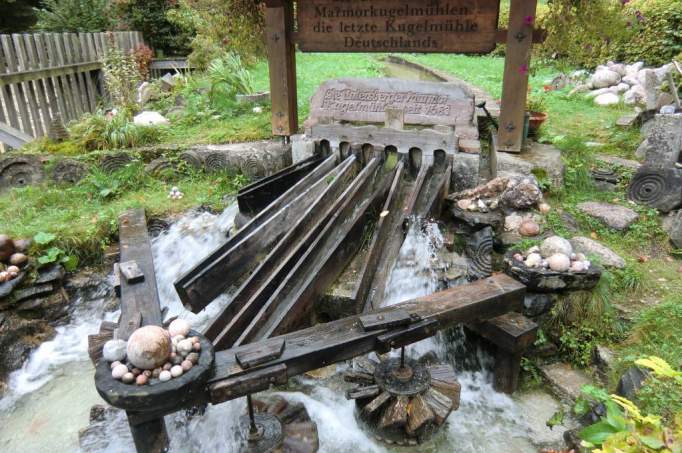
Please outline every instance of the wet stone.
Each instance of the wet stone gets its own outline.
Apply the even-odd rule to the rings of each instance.
[[[550,311],[555,304],[557,299],[556,295],[547,293],[526,293],[524,297],[524,304],[523,315],[530,317],[534,317],[539,316]]]
[[[608,267],[624,268],[626,263],[625,263],[624,259],[607,247],[589,238],[577,236],[570,240],[575,252],[579,252],[588,256],[592,255],[596,257],[601,265]]]
[[[558,397],[569,402],[574,402],[581,394],[581,386],[592,384],[592,380],[582,371],[574,368],[570,365],[565,363],[557,363],[548,365],[541,366],[541,371],[549,383],[552,389]]]
[[[608,226],[616,230],[621,231],[627,230],[631,224],[637,220],[638,214],[633,210],[629,208],[613,204],[598,202],[584,202],[577,205],[577,208],[586,214],[603,222]]]

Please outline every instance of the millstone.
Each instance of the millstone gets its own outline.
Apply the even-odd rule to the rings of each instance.
[[[424,365],[422,360],[418,361],[406,359],[403,367],[397,357],[378,363],[367,360],[355,362],[357,370],[347,372],[344,378],[347,382],[359,383],[358,386],[347,392],[346,397],[356,401],[360,416],[378,440],[388,444],[407,445],[416,445],[425,441],[432,437],[444,423],[451,412],[459,407],[460,388],[451,365]]]
[[[259,413],[254,416],[258,433],[250,433],[250,420],[248,416],[241,416],[239,426],[242,439],[245,439],[239,451],[251,453],[266,453],[275,451],[281,447],[283,439],[283,427],[281,422],[275,415],[264,413]]]

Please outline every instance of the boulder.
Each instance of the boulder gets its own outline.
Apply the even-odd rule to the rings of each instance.
[[[610,249],[596,241],[585,237],[577,236],[569,240],[575,252],[583,253],[588,256],[592,255],[598,258],[599,263],[606,267],[624,268],[626,263],[623,258],[622,258]]]
[[[646,127],[642,131],[646,138],[644,142],[639,147],[636,154],[640,157],[644,158],[648,164],[658,165],[663,167],[667,167],[678,161],[682,147],[682,113],[679,113],[670,115],[658,114],[654,116],[653,120],[646,123]]]
[[[540,253],[543,258],[548,258],[553,255],[558,254],[563,254],[569,256],[573,253],[572,245],[569,241],[559,236],[551,236],[543,241],[540,247]]]
[[[621,79],[621,75],[617,72],[607,68],[601,68],[596,71],[592,76],[590,80],[594,88],[602,88],[609,87],[615,85],[619,83]]]
[[[609,92],[610,93],[605,93],[598,96],[593,100],[596,105],[603,106],[615,105],[620,102],[620,98],[617,94]]]
[[[138,125],[147,126],[151,126],[168,125],[171,123],[164,116],[157,112],[153,111],[144,111],[134,116],[133,120],[134,124]]]
[[[510,207],[516,209],[527,209],[537,204],[542,198],[542,192],[533,178],[526,178],[506,190],[501,197],[501,202]]]
[[[632,223],[637,220],[638,215],[634,210],[622,206],[599,202],[584,202],[577,205],[577,208],[584,213],[603,222],[609,227],[619,231],[626,231]]]
[[[639,75],[640,80],[645,92],[645,105],[647,110],[653,110],[657,109],[658,100],[660,91],[658,78],[653,70],[649,69],[642,70]]]
[[[625,78],[624,76],[621,82],[622,83],[624,83],[631,87],[637,85],[639,85],[639,81],[637,77],[633,76],[626,76]]]
[[[625,71],[627,76],[631,76],[636,77],[639,72],[643,67],[644,66],[644,62],[640,61],[625,66]]]
[[[615,94],[621,94],[629,90],[630,87],[631,86],[626,83],[622,82],[615,86],[615,91],[614,89]]]
[[[550,311],[557,302],[557,296],[550,293],[535,293],[527,292],[524,297],[524,304],[523,315],[530,317],[534,317],[539,316]]]
[[[635,366],[628,368],[621,377],[618,383],[616,391],[617,394],[632,401],[636,399],[636,394],[648,376],[647,372]]]
[[[625,105],[630,105],[643,104],[646,96],[646,93],[642,85],[638,84],[632,86],[632,87],[624,93],[623,97]]]
[[[583,371],[573,368],[571,365],[563,363],[556,363],[552,364],[541,366],[541,371],[558,397],[569,402],[573,402],[582,395],[581,388],[585,385],[591,385],[592,381]]]
[[[604,94],[613,93],[613,89],[610,87],[605,87],[607,88],[602,88],[593,90],[587,93],[585,97],[589,99],[591,98],[595,98],[599,96]]]
[[[663,229],[667,232],[671,242],[677,248],[682,248],[682,210],[672,211],[668,216],[667,215],[664,219],[662,223]]]
[[[621,63],[608,62],[607,65],[608,69],[617,73],[621,76],[625,76],[627,74],[626,65]]]

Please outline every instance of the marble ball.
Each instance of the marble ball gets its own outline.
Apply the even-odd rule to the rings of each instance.
[[[124,375],[128,373],[129,371],[126,365],[120,364],[118,365],[112,369],[112,377],[115,379],[122,379]]]
[[[193,344],[191,340],[187,339],[180,341],[176,346],[179,355],[185,356],[193,350]]]
[[[550,269],[557,272],[564,272],[570,269],[571,263],[570,258],[566,254],[560,253],[556,253],[551,256],[547,259]]]
[[[162,370],[159,375],[159,379],[161,382],[165,382],[170,380],[172,377],[171,373],[167,370]]]
[[[174,319],[168,327],[168,331],[172,337],[179,335],[185,337],[189,334],[191,327],[190,323],[183,319]]]
[[[123,340],[117,339],[113,339],[106,342],[103,346],[102,352],[103,358],[109,362],[123,361],[126,357],[127,342]]]
[[[141,374],[137,376],[135,381],[137,385],[144,385],[148,383],[149,378],[145,374]]]
[[[193,366],[193,364],[192,362],[188,360],[184,360],[181,364],[181,366],[184,372],[186,372],[190,370]]]
[[[153,369],[166,362],[171,352],[171,339],[167,331],[158,326],[145,326],[136,330],[130,337],[127,343],[127,355],[128,359],[136,368],[145,369]]]
[[[133,373],[129,372],[125,374],[124,374],[121,379],[123,383],[128,384],[129,384],[135,381],[135,377]]]
[[[170,371],[172,377],[178,377],[182,375],[184,371],[183,372],[183,368],[179,365],[176,365],[172,367]]]

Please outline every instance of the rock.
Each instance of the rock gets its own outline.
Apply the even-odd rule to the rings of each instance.
[[[178,318],[172,321],[168,327],[168,331],[171,337],[175,337],[179,335],[185,337],[190,333],[191,327],[190,323],[183,319]]]
[[[170,369],[170,373],[173,378],[178,377],[182,375],[183,373],[183,368],[179,365],[175,365]]]
[[[588,84],[583,83],[579,83],[569,92],[569,96],[572,96],[576,94],[587,93],[591,90]]]
[[[619,231],[626,231],[632,223],[636,221],[639,216],[634,210],[622,206],[599,202],[584,202],[577,205],[578,209],[588,215],[602,221],[609,227]]]
[[[161,88],[162,90],[167,92],[172,91],[176,84],[177,84],[177,80],[172,74],[168,73],[159,79]]]
[[[148,383],[149,377],[144,374],[140,374],[135,378],[136,385],[145,385]]]
[[[663,228],[667,233],[673,245],[678,248],[682,248],[682,210],[677,210],[669,213],[663,220],[662,224]]]
[[[619,395],[632,401],[636,399],[636,394],[648,376],[648,373],[634,365],[626,370],[619,380],[616,392]]]
[[[468,199],[457,200],[457,205],[460,209],[465,210],[469,210],[472,204],[472,200]]]
[[[551,211],[551,207],[548,203],[544,202],[543,202],[538,205],[538,210],[543,214],[547,214]]]
[[[615,85],[621,81],[621,75],[617,72],[606,68],[597,70],[590,79],[591,84],[595,88],[602,88],[609,87]]]
[[[548,258],[556,254],[563,254],[569,257],[573,252],[572,247],[569,241],[559,236],[551,236],[543,241],[540,247],[540,255],[545,258]]]
[[[170,123],[164,116],[157,112],[151,111],[144,111],[134,116],[133,120],[134,124],[139,125],[146,126],[150,126],[169,125]]]
[[[537,236],[540,232],[540,227],[537,223],[532,220],[526,220],[521,223],[518,229],[519,235],[526,237],[530,237]]]
[[[26,253],[29,249],[32,244],[32,240],[30,239],[18,239],[13,241],[14,243],[16,253],[17,252]]]
[[[600,161],[614,167],[619,167],[635,171],[642,165],[637,161],[604,154],[598,154],[596,157],[598,161]]]
[[[625,71],[627,76],[636,77],[639,72],[644,66],[644,62],[640,61],[625,66]]]
[[[594,362],[603,376],[608,377],[614,367],[615,362],[615,358],[614,354],[612,350],[606,347],[601,345],[597,345],[594,352]]]
[[[659,80],[654,70],[648,69],[644,69],[639,74],[640,80],[645,92],[645,104],[646,110],[653,110],[657,109],[657,106],[659,94]]]
[[[569,270],[572,272],[584,272],[587,268],[586,264],[584,262],[580,261],[575,261],[571,263]]]
[[[40,284],[57,282],[61,282],[64,278],[66,273],[64,267],[59,264],[54,264],[43,268],[40,270],[37,277],[35,281],[36,284]]]
[[[626,65],[622,63],[607,62],[607,67],[612,71],[617,72],[619,75],[624,76],[627,74]]]
[[[4,234],[0,234],[0,261],[4,262],[8,260],[15,252],[15,248],[13,240],[8,236]]]
[[[129,371],[126,365],[122,364],[118,365],[112,369],[112,377],[115,379],[122,379],[123,376],[129,372]]]
[[[308,137],[304,134],[296,134],[291,136],[292,152],[292,159],[293,163],[296,163],[307,158],[311,157],[315,152],[315,143],[313,139]]]
[[[530,317],[534,317],[539,316],[550,311],[556,303],[557,299],[556,295],[549,293],[526,293],[524,297],[524,304],[523,315]]]
[[[656,110],[661,110],[665,107],[672,107],[672,111],[668,109],[659,113],[666,114],[674,114],[676,110],[674,104],[675,100],[671,93],[666,92],[662,92],[658,97],[656,105]]]
[[[547,421],[553,417],[553,415],[563,410],[562,405],[546,392],[542,390],[534,390],[526,392],[520,392],[513,397],[519,410],[523,414],[524,424],[528,430],[528,434],[535,448],[531,451],[540,451],[544,452],[559,451],[563,451],[563,437],[566,428],[575,424],[569,416],[564,417],[564,420],[558,426],[549,427]],[[515,449],[509,443],[506,452],[510,452],[527,451],[524,449]]]
[[[501,202],[510,207],[516,209],[527,209],[537,204],[542,198],[542,193],[537,184],[529,179],[525,179],[520,182],[505,190],[501,197]]]
[[[570,259],[566,254],[558,253],[551,256],[547,259],[550,269],[557,272],[567,272],[571,265]]]
[[[636,84],[624,93],[623,98],[624,104],[631,105],[644,104],[646,96],[646,93],[642,85]]]
[[[583,254],[595,256],[601,265],[608,267],[613,267],[621,269],[625,267],[626,261],[610,249],[596,241],[586,237],[576,236],[570,240],[574,250]]]
[[[516,231],[520,227],[524,220],[524,218],[518,213],[515,212],[505,217],[504,224],[504,229],[507,231]]]
[[[193,364],[192,362],[188,360],[184,360],[180,365],[184,373],[185,372],[189,371],[193,366]]]
[[[135,380],[135,375],[131,372],[127,372],[122,376],[121,381],[126,384],[130,384],[134,382]]]
[[[167,370],[164,370],[160,372],[159,377],[159,381],[164,382],[171,380],[172,376],[171,372]]]
[[[187,339],[178,342],[176,348],[177,346],[177,350],[180,355],[185,356],[190,353],[193,349],[193,344],[191,340]]]
[[[538,267],[542,261],[542,257],[540,254],[536,253],[531,253],[526,257],[525,264],[528,267]]]
[[[106,342],[103,347],[102,352],[102,357],[109,362],[122,361],[126,358],[126,354],[127,342],[123,340],[117,339],[113,339]]]
[[[639,85],[639,80],[636,78],[638,77],[630,76],[624,76],[621,82],[626,84],[630,87],[637,85]]]
[[[622,82],[617,85],[616,86],[615,94],[620,94],[624,93],[630,89],[630,85],[629,85],[626,83]]]
[[[664,105],[659,110],[661,114],[674,114],[676,110],[676,109],[675,105]]]
[[[22,253],[15,253],[11,255],[9,259],[9,263],[15,266],[23,267],[28,261],[28,257],[24,254]]]
[[[595,104],[602,106],[616,105],[620,102],[620,98],[617,94],[613,93],[605,93],[598,96],[594,99]]]
[[[168,358],[171,352],[172,343],[168,332],[164,329],[158,326],[151,325],[142,327],[133,332],[130,336],[127,343],[127,356],[129,361],[136,367],[142,369],[153,369],[163,364]]]
[[[137,103],[141,106],[139,107],[144,107],[151,99],[153,95],[153,91],[152,87],[150,83],[145,81],[138,87],[137,92]]]
[[[572,403],[581,395],[581,389],[583,385],[588,385],[593,384],[591,380],[585,373],[580,370],[575,369],[568,364],[562,363],[554,363],[556,364],[545,365],[540,367],[541,371],[558,397]]]
[[[657,80],[658,83],[662,83],[666,78],[668,73],[673,70],[673,65],[671,62],[653,70],[656,76]]]
[[[593,99],[596,98],[601,95],[606,94],[613,93],[614,91],[609,87],[607,88],[602,88],[590,91],[591,92],[587,93],[585,97],[589,99]]]

